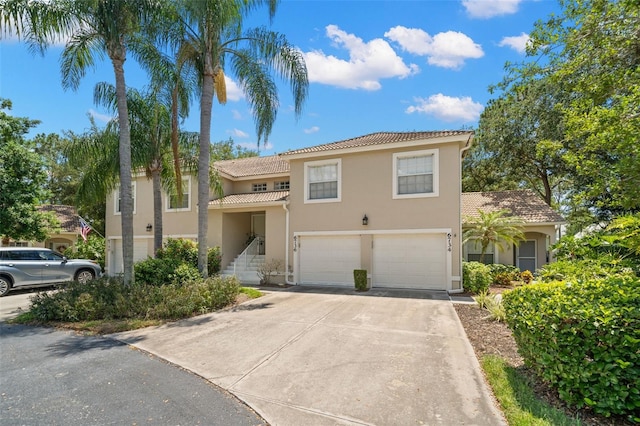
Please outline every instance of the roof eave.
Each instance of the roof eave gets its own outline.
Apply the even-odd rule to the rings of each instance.
[[[259,207],[269,207],[280,206],[287,203],[287,200],[282,200],[263,202],[237,203],[230,204],[226,203],[221,203],[216,200],[209,202],[208,209],[214,209],[218,210],[231,209],[250,208]]]
[[[287,161],[301,159],[334,156],[363,152],[387,150],[398,148],[407,148],[419,146],[452,143],[462,143],[469,144],[471,140],[469,136],[473,137],[473,134],[463,133],[465,134],[454,135],[442,137],[429,138],[425,138],[408,141],[398,142],[392,142],[344,148],[328,149],[317,151],[298,153],[289,153],[285,152],[278,154],[283,160]]]

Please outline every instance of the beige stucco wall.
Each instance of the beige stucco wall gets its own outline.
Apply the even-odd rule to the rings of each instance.
[[[164,238],[182,238],[197,239],[197,179],[193,176],[190,183],[190,207],[188,211],[167,211],[167,194],[162,190],[162,202],[163,234]],[[152,181],[144,176],[138,176],[134,178],[135,184],[135,195],[133,221],[134,239],[147,239],[147,252],[149,256],[153,255],[153,231],[148,232],[146,229],[148,224],[154,224],[154,217]],[[106,199],[105,235],[107,239],[118,240],[122,239],[121,224],[121,215],[115,213],[115,190]],[[110,270],[109,265],[112,261],[113,249],[107,253],[107,270]],[[112,243],[108,246],[114,247]]]
[[[452,230],[452,257],[451,262],[452,290],[460,287],[459,277],[461,273],[460,252],[460,145],[456,143],[443,144],[374,151],[290,160],[291,176],[290,209],[291,213],[290,238],[297,232],[320,231],[362,231],[368,234],[378,230],[439,229]],[[437,148],[439,165],[439,196],[432,197],[397,199],[393,199],[393,154],[399,152],[416,151]],[[341,157],[341,202],[304,203],[304,167],[305,161],[329,160]],[[363,250],[362,267],[371,265],[371,250]],[[362,225],[362,219],[365,213],[370,220],[367,226]],[[362,246],[371,246],[366,237],[362,241]],[[293,259],[292,244],[290,240],[289,257]]]

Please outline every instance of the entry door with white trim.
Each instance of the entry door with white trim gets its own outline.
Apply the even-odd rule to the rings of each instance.
[[[531,272],[535,272],[536,268],[536,252],[537,254],[536,240],[526,240],[528,241],[521,242],[516,251],[517,261],[517,265],[521,271],[529,270]]]

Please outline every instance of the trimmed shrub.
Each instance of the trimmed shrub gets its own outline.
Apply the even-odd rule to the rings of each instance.
[[[183,263],[178,266],[169,276],[173,284],[181,284],[192,281],[198,281],[202,279],[201,275],[197,268],[187,264]]]
[[[539,279],[544,282],[562,281],[565,280],[579,281],[608,278],[606,277],[629,278],[637,277],[633,269],[617,264],[611,263],[601,259],[584,259],[571,261],[559,261],[544,265],[537,273]]]
[[[508,322],[526,364],[534,369],[537,375],[557,389],[559,397],[575,407],[590,407],[594,412],[606,416],[614,414],[640,417],[640,302],[640,280],[636,278],[593,279],[580,282],[558,282],[530,285],[517,288],[504,295],[504,304]]]
[[[355,288],[358,291],[366,291],[368,290],[367,285],[367,271],[365,270],[357,269],[353,271]]]
[[[531,271],[527,270],[524,270],[520,275],[520,276],[522,280],[525,284],[529,284],[533,281],[534,277]]]
[[[156,254],[156,258],[175,262],[176,264],[185,263],[197,268],[198,262],[198,248],[196,242],[186,239],[181,238],[177,239],[169,238],[161,249],[158,250]]]
[[[222,277],[216,276],[206,280],[190,281],[180,284],[169,284],[162,286],[147,285],[138,283],[132,286],[124,285],[121,279],[111,278],[104,278],[93,280],[84,284],[73,281],[56,292],[42,292],[33,296],[30,312],[36,320],[44,322],[53,321],[72,322],[96,320],[129,319],[150,319],[171,320],[184,318],[217,310],[233,303],[239,292],[240,285],[235,277]]]
[[[491,282],[491,272],[489,266],[479,262],[463,262],[463,285],[465,290],[473,294],[478,294],[482,292],[487,291]]]
[[[157,258],[147,258],[147,259],[134,263],[134,272],[135,282],[137,283],[153,285],[162,285],[170,283],[173,281],[173,275],[180,263]]]
[[[500,285],[504,285],[509,286],[511,281],[520,281],[520,271],[517,267],[512,265],[496,264],[489,264],[488,266],[490,270],[491,275],[492,283]]]
[[[222,254],[220,248],[221,247],[210,247],[207,254],[208,268],[208,273],[211,275],[219,273],[221,269]],[[196,263],[196,269],[197,267],[197,261]]]

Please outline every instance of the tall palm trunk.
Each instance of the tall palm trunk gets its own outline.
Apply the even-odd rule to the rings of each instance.
[[[162,199],[161,195],[162,191],[160,174],[161,170],[160,165],[160,160],[156,159],[154,162],[154,166],[151,171],[152,179],[153,202],[154,214],[154,248],[153,252],[155,256],[158,250],[162,248],[163,229],[162,210]]]
[[[125,60],[123,54],[121,58],[110,54],[114,69],[119,129],[120,188],[121,202],[121,220],[123,248],[123,257],[124,281],[125,285],[131,285],[134,283],[133,267],[133,211],[131,157],[130,129],[126,95],[126,89],[123,64]]]
[[[211,120],[214,89],[213,67],[211,63],[211,55],[209,51],[204,55],[205,61],[201,98],[199,150],[198,167],[198,268],[204,278],[208,277],[207,254],[208,214],[209,192],[210,133],[211,131]]]

